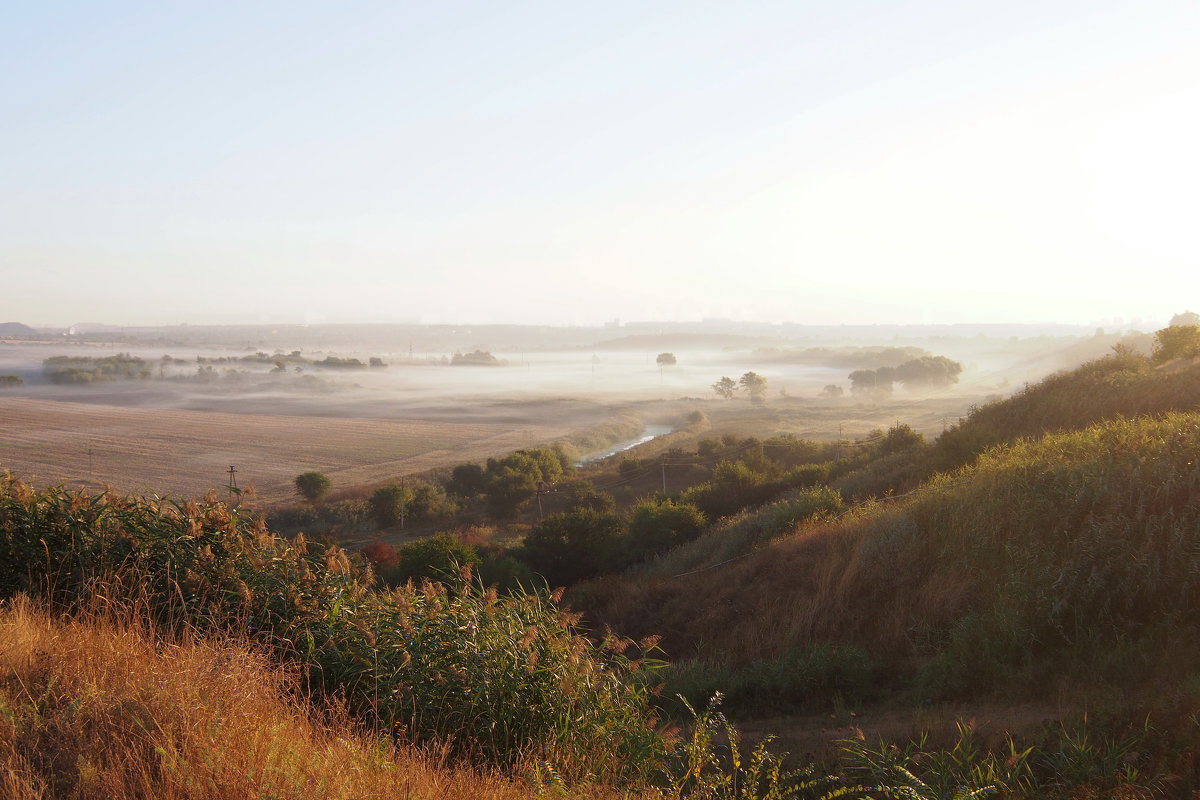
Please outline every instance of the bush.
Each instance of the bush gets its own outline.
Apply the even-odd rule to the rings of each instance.
[[[423,580],[454,582],[462,569],[472,567],[480,562],[480,556],[474,548],[463,543],[453,534],[443,532],[422,540],[409,543],[400,548],[398,554],[399,563],[394,573],[389,575],[397,584],[411,580],[419,584]]]
[[[181,503],[69,492],[61,488],[37,492],[0,473],[0,600],[30,591],[61,607],[102,602],[109,609],[125,604],[151,610],[151,621],[168,627],[244,633],[279,660],[296,664],[310,691],[340,700],[364,725],[452,756],[470,757],[502,769],[539,762],[566,782],[597,780],[645,782],[660,762],[665,745],[655,730],[638,664],[621,655],[611,641],[595,645],[580,635],[552,597],[526,594],[502,599],[470,581],[377,593],[369,591],[363,572],[336,548],[316,557],[300,535],[292,543],[270,535],[259,518],[250,519],[214,500]]]
[[[297,492],[309,502],[314,504],[328,495],[331,489],[331,483],[329,478],[321,472],[311,471],[295,477],[294,484]]]
[[[668,499],[647,499],[631,508],[628,533],[624,549],[626,562],[633,563],[666,551],[682,543],[695,539],[703,529],[706,522],[704,515],[695,505]]]
[[[1200,326],[1192,325],[1178,325],[1159,330],[1154,335],[1155,342],[1153,352],[1154,362],[1161,363],[1177,358],[1191,358],[1200,356]]]
[[[391,527],[401,523],[406,511],[406,505],[411,501],[412,493],[395,483],[375,490],[368,502],[369,514],[380,529]]]

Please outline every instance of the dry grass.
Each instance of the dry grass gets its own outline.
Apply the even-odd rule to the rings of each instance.
[[[45,798],[179,798],[472,798],[492,800],[533,796],[533,788],[463,769],[443,766],[435,758],[372,741],[331,710],[322,722],[287,698],[292,687],[287,676],[246,645],[165,638],[128,619],[57,620],[20,597],[0,609],[0,796],[17,800]]]
[[[237,465],[239,486],[254,484],[262,502],[294,499],[294,477],[313,468],[328,474],[336,488],[370,484],[462,461],[475,461],[534,443],[566,436],[572,429],[567,421],[531,420],[521,424],[295,416],[271,414],[247,414],[121,407],[14,397],[0,399],[0,415],[6,422],[0,437],[0,464],[39,486],[78,481],[95,490],[107,485],[120,492],[146,493],[148,486],[161,495],[198,496],[227,484],[229,464]]]

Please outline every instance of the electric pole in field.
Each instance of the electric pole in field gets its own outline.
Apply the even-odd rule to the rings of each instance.
[[[236,469],[234,465],[229,465],[229,483],[228,488],[231,501],[234,494],[239,492],[236,483]]]

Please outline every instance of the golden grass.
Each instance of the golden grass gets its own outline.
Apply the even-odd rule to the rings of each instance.
[[[0,797],[22,800],[61,798],[159,798],[166,800],[250,798],[470,798],[493,800],[534,796],[531,786],[439,763],[437,758],[374,741],[331,709],[320,721],[290,698],[290,677],[243,643],[166,638],[129,619],[56,619],[30,601],[19,598],[0,608]]]

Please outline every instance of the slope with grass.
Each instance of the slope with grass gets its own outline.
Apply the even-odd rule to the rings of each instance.
[[[741,699],[770,706],[822,702],[830,690],[863,699],[901,691],[915,700],[980,696],[1000,691],[1013,698],[1044,696],[1073,686],[1105,684],[1129,696],[1154,693],[1164,681],[1181,690],[1199,685],[1200,626],[1193,613],[1200,596],[1200,412],[1200,381],[1200,370],[1158,372],[1144,359],[1118,354],[976,411],[938,443],[899,454],[927,477],[911,495],[888,499],[890,487],[878,477],[896,472],[875,460],[860,467],[861,485],[874,481],[883,500],[859,504],[840,516],[787,525],[778,521],[785,499],[716,525],[702,538],[642,568],[576,588],[571,601],[591,619],[633,636],[654,630],[681,673],[711,676],[692,689],[693,697],[719,684],[746,683]],[[948,452],[965,465],[937,471]]]
[[[11,798],[101,797],[113,800],[154,797],[163,800],[282,797],[328,798],[475,797],[484,800],[507,800],[533,796],[531,789],[482,773],[441,763],[433,756],[373,738],[332,705],[317,709],[295,702],[295,673],[281,669],[265,652],[244,641],[203,640],[161,633],[128,615],[103,612],[67,620],[23,599],[0,608],[0,797]]]

